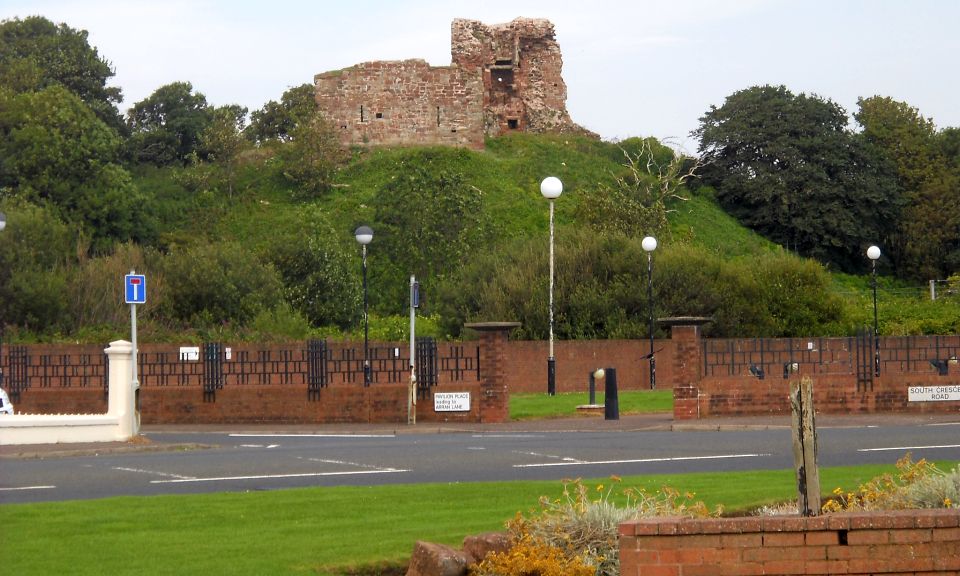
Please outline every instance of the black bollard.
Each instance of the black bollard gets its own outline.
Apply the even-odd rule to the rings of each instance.
[[[589,400],[588,404],[592,406],[596,404],[596,391],[595,372],[591,371],[589,374]],[[2,377],[1,373],[0,377]]]
[[[604,408],[605,420],[619,420],[619,413],[616,368],[606,368],[604,372],[605,386],[605,404]]]

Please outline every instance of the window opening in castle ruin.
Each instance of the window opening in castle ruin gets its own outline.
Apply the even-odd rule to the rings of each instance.
[[[381,112],[377,112],[375,115],[376,118],[378,119],[382,119],[383,117],[383,113]]]
[[[496,89],[507,91],[513,90],[514,74],[512,67],[505,69],[491,69],[491,77],[495,80],[494,87]]]
[[[509,130],[510,129],[517,129],[519,128],[519,124],[518,119],[512,118],[507,121]]]
[[[365,121],[364,114],[364,108],[362,104],[360,107],[360,122],[364,122]]]
[[[437,110],[436,120],[437,126],[438,127],[440,127],[441,123],[441,109],[438,105]]]

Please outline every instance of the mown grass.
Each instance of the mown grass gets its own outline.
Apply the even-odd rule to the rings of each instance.
[[[581,393],[563,393],[552,396],[545,394],[511,394],[509,411],[511,420],[522,420],[540,418],[550,418],[578,416],[577,406],[589,404],[589,395],[586,391]],[[671,390],[655,390],[651,391],[618,391],[619,414],[634,414],[668,412],[673,410],[673,396]],[[603,405],[605,401],[604,393],[598,390],[596,394],[596,404]]]
[[[0,540],[3,544],[3,573],[25,576],[59,574],[120,576],[130,574],[172,575],[267,574],[273,575],[348,574],[360,566],[365,574],[378,573],[369,566],[393,567],[392,574],[406,563],[416,539],[458,545],[464,536],[503,528],[505,520],[534,509],[540,496],[560,497],[562,482],[467,483],[297,489],[280,491],[179,496],[135,497],[0,506]],[[762,471],[623,477],[622,486],[655,490],[665,486],[693,492],[711,508],[722,504],[727,511],[747,510],[795,497],[795,479],[791,470]],[[826,494],[835,487],[850,489],[882,473],[896,470],[892,465],[822,468],[820,481]],[[610,479],[585,480],[587,486],[609,485]],[[942,470],[956,463],[940,463]]]

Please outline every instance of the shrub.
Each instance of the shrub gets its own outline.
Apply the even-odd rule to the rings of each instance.
[[[536,571],[540,568],[536,560],[549,557],[554,559],[551,568],[562,561],[569,563],[570,571],[561,574],[580,574],[573,569],[579,563],[589,567],[587,574],[602,576],[619,576],[619,524],[629,519],[664,516],[709,517],[711,513],[702,502],[693,501],[694,495],[666,487],[654,493],[639,489],[627,488],[619,495],[614,495],[613,487],[596,486],[594,496],[588,487],[579,480],[564,483],[563,497],[556,500],[541,498],[539,513],[529,518],[519,515],[507,524],[515,543],[508,552],[491,556],[477,567],[476,576],[497,576],[513,574],[553,574],[557,572]],[[619,482],[619,478],[611,477],[613,483]],[[531,549],[541,553],[531,556]]]
[[[165,264],[166,294],[162,304],[164,315],[171,320],[203,325],[234,322],[242,324],[251,321],[260,311],[275,308],[281,302],[281,285],[278,274],[272,266],[260,263],[254,254],[235,243],[216,243],[195,246],[186,250],[171,253]]]
[[[960,467],[956,467],[950,472],[941,471],[934,465],[922,459],[914,463],[909,453],[897,462],[898,475],[888,474],[881,475],[858,487],[856,491],[846,492],[839,488],[834,490],[834,496],[822,506],[824,512],[913,509],[918,508],[960,508]]]

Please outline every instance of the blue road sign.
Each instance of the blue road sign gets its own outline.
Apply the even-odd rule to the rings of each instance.
[[[125,276],[125,303],[130,304],[144,304],[146,301],[146,282],[145,275],[139,275],[129,274]]]

